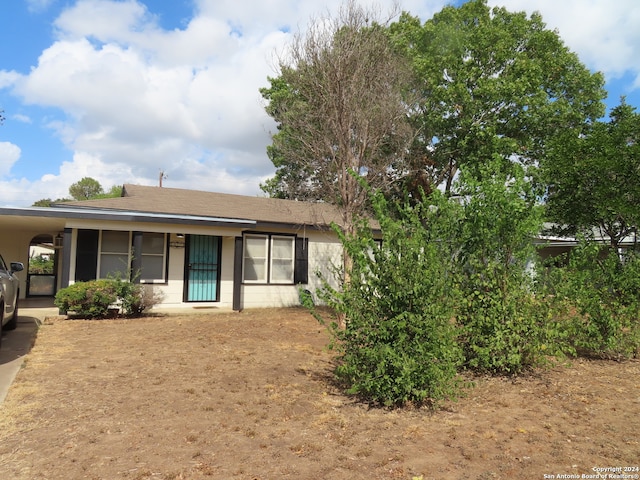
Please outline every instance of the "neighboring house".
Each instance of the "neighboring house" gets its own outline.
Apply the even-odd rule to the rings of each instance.
[[[578,245],[578,238],[569,236],[564,237],[553,233],[554,224],[549,223],[545,223],[543,227],[543,232],[534,240],[534,244],[538,247],[537,251],[542,260],[546,260],[551,258],[555,258],[561,262],[566,262],[567,258],[566,255],[570,253],[572,249]],[[638,240],[635,232],[630,235],[620,240],[619,247],[619,255],[629,249],[637,249]],[[590,238],[606,247],[610,246],[610,239],[606,236],[597,228],[593,228],[591,232]]]
[[[162,306],[216,306],[234,308],[287,306],[299,304],[299,288],[314,290],[320,286],[319,271],[328,278],[333,278],[333,267],[341,263],[342,246],[330,226],[332,222],[340,223],[340,215],[335,207],[325,204],[177,189],[131,185],[126,184],[121,197],[55,204],[49,208],[0,208],[0,250],[9,261],[21,261],[27,264],[30,245],[51,243],[56,251],[56,291],[78,281],[132,274],[135,281],[145,284],[163,297]],[[29,295],[29,277],[21,278],[21,296]]]

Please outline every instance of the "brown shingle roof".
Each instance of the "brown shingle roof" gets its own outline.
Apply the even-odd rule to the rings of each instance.
[[[122,197],[64,203],[59,206],[88,207],[93,208],[131,211],[161,214],[189,215],[252,220],[256,221],[260,224],[275,224],[327,226],[333,222],[342,224],[340,213],[334,205],[268,198],[182,189],[154,187],[124,184]]]

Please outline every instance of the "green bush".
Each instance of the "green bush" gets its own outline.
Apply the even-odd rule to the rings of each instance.
[[[552,320],[548,306],[542,297],[536,296],[532,260],[536,257],[532,240],[542,227],[542,212],[536,201],[536,195],[523,170],[514,169],[508,177],[491,171],[489,165],[482,181],[463,177],[464,187],[468,196],[464,203],[464,219],[460,237],[460,283],[464,298],[458,311],[458,320],[464,330],[460,340],[465,353],[465,366],[485,372],[501,374],[516,374],[545,362],[549,353],[556,353],[561,333]]]
[[[139,316],[145,310],[147,306],[144,301],[144,289],[143,285],[117,279],[114,280],[116,292],[123,315],[132,316]]]
[[[39,255],[34,257],[30,257],[29,262],[29,274],[53,274],[54,270],[54,261],[52,256],[47,256]]]
[[[636,252],[631,251],[620,257],[617,252],[592,240],[582,239],[579,244],[571,253],[567,267],[553,268],[549,275],[548,283],[552,286],[556,304],[561,306],[566,318],[564,325],[567,330],[572,348],[579,354],[609,358],[627,358],[637,355],[640,343],[640,255]]]
[[[453,205],[434,193],[435,205],[418,204],[414,207],[406,206],[393,213],[381,196],[374,197],[374,206],[383,234],[381,245],[374,242],[369,228],[363,224],[352,239],[340,234],[343,244],[353,260],[353,269],[349,280],[339,292],[326,287],[321,296],[346,321],[344,330],[334,323],[329,326],[334,337],[333,345],[339,353],[339,364],[335,372],[339,380],[345,384],[348,392],[374,404],[389,406],[401,406],[408,403],[435,406],[443,399],[456,397],[458,390],[457,368],[463,358],[456,342],[457,331],[453,320],[456,300],[454,278],[451,274],[453,255],[448,239],[451,235]]]
[[[91,318],[104,318],[111,315],[114,308],[122,315],[133,317],[141,315],[145,310],[156,304],[161,300],[160,296],[154,294],[151,288],[146,289],[144,285],[122,280],[118,278],[112,278],[83,282],[79,282],[60,290],[56,295],[54,303],[61,310],[66,312],[71,311],[80,316]]]
[[[516,375],[549,362],[556,358],[583,352],[611,357],[637,355],[640,342],[640,254],[632,252],[620,259],[615,251],[603,256],[602,245],[583,243],[572,254],[567,268],[533,266],[536,255],[532,241],[542,228],[542,211],[530,179],[516,166],[506,175],[489,164],[480,181],[462,174],[458,187],[463,195],[455,201],[437,192],[425,198],[399,204],[385,201],[381,195],[372,196],[373,211],[381,227],[382,243],[375,241],[368,223],[362,222],[352,237],[335,228],[352,262],[352,270],[341,277],[341,289],[332,289],[327,281],[315,297],[332,308],[342,322],[329,322],[317,313],[311,292],[301,292],[301,300],[332,333],[332,345],[339,354],[335,374],[349,392],[375,405],[427,404],[435,408],[441,400],[458,396],[460,384],[458,374],[462,367],[494,374]]]
[[[545,297],[538,296],[529,289],[522,288],[515,278],[507,291],[502,291],[489,281],[479,279],[474,286],[475,290],[471,291],[462,303],[458,318],[463,330],[460,341],[465,353],[465,367],[488,373],[513,375],[543,365],[548,362],[550,356],[563,356],[567,350],[565,342],[566,333],[553,317],[552,310]]]
[[[114,280],[107,279],[84,282],[77,282],[57,292],[54,302],[57,307],[62,311],[66,312],[71,311],[81,316],[89,318],[103,318],[108,316],[110,307],[116,303],[118,299],[116,284]]]

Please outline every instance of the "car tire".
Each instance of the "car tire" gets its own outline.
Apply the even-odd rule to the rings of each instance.
[[[6,331],[7,330],[12,330],[16,329],[17,325],[18,313],[18,298],[16,298],[13,315],[11,319],[12,320],[9,320],[5,326]]]
[[[4,304],[2,303],[0,303],[0,345],[1,345],[3,329],[2,323],[4,318]]]

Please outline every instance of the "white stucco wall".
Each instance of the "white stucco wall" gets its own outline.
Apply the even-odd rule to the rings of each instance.
[[[254,284],[244,284],[242,288],[243,308],[277,307],[299,305],[299,288],[309,289],[317,300],[316,292],[322,287],[321,275],[329,281],[335,288],[337,284],[333,271],[334,266],[340,266],[342,262],[342,246],[333,232],[313,231],[297,232],[298,236],[309,238],[308,269],[308,277],[309,283],[305,285],[276,285]]]
[[[342,247],[336,236],[332,232],[313,231],[298,231],[296,235],[309,238],[309,283],[301,286],[295,285],[245,284],[241,285],[242,308],[257,308],[291,306],[299,305],[299,288],[306,288],[314,294],[322,285],[321,275],[337,287],[333,269],[342,264]],[[178,307],[194,307],[212,305],[230,309],[233,304],[233,285],[235,236],[241,236],[241,231],[229,236],[229,232],[223,232],[228,234],[222,237],[220,292],[220,302],[183,303],[184,249],[174,246],[182,241],[172,234],[170,242],[169,261],[168,281],[166,285],[154,285],[153,289],[163,294],[162,306],[167,308]],[[293,233],[282,229],[269,232],[272,233]],[[197,233],[211,235],[215,233],[207,231]]]
[[[66,228],[71,229],[71,240],[72,248],[67,252],[69,264],[69,283],[75,282],[76,243],[78,229],[157,232],[169,234],[168,260],[168,273],[165,283],[147,284],[147,287],[163,296],[162,307],[183,307],[216,306],[230,309],[233,304],[233,287],[235,237],[243,236],[240,228],[191,226],[144,222],[104,221],[85,219],[58,219],[55,224],[33,225],[38,222],[30,222],[30,230],[13,229],[11,236],[1,236],[0,241],[0,252],[7,263],[14,261],[19,261],[25,263],[25,271],[17,274],[21,281],[21,296],[25,296],[29,249],[28,245],[35,234],[49,233],[54,237]],[[309,239],[308,267],[309,283],[301,286],[290,285],[248,284],[241,286],[242,300],[242,308],[289,306],[299,304],[299,287],[306,288],[315,294],[322,284],[318,272],[328,279],[333,279],[333,267],[341,264],[341,245],[333,232],[298,227],[297,229],[264,229],[256,233],[294,234],[300,237]],[[184,236],[189,234],[217,236],[222,237],[220,289],[219,302],[210,302],[202,304],[183,302],[184,292],[185,253],[184,238],[179,238],[178,234]],[[63,259],[59,258],[58,282],[62,276]]]
[[[219,302],[183,302],[184,292],[185,257],[185,239],[180,239],[175,234],[171,234],[170,238],[168,275],[166,284],[153,284],[153,289],[163,295],[162,307],[190,307],[205,306],[213,304],[217,306],[231,308],[233,300],[233,281],[234,247],[235,235],[231,236],[227,230],[226,236],[222,236],[221,253],[220,297]],[[198,232],[202,235],[215,235],[208,232]]]
[[[322,287],[322,279],[326,279],[333,288],[339,287],[339,280],[336,276],[335,269],[342,270],[342,246],[335,234],[331,233],[320,233],[317,238],[310,239],[309,266],[309,284],[307,289],[311,291],[317,301],[316,291]]]

